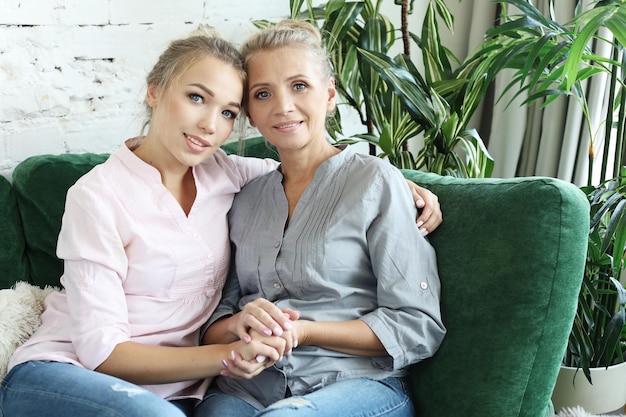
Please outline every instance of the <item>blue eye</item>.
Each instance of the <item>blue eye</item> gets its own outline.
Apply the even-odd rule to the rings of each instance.
[[[203,101],[203,97],[197,94],[193,93],[191,93],[190,95],[189,93],[189,98],[194,102],[198,103],[202,103]]]
[[[296,83],[293,88],[295,89],[293,90],[301,91],[307,88],[307,85],[304,83]]]
[[[260,91],[256,93],[254,97],[258,99],[264,99],[268,97],[269,97],[269,93],[266,91]]]
[[[222,113],[222,115],[228,119],[235,119],[238,115],[238,113],[228,110],[224,110]]]

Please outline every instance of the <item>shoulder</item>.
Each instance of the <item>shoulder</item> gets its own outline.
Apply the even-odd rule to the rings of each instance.
[[[218,149],[211,157],[199,165],[200,169],[212,175],[222,175],[228,178],[232,182],[236,184],[240,187],[248,183],[258,177],[273,170],[277,167],[278,163],[271,159],[264,159],[252,157],[244,157],[236,155],[228,155],[222,149]]]
[[[345,174],[348,175],[350,180],[354,182],[372,185],[376,185],[380,186],[386,183],[400,183],[404,182],[404,178],[401,172],[387,160],[378,157],[360,153],[352,152],[346,157],[346,170]]]

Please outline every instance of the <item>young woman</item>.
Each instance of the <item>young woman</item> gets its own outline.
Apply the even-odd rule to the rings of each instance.
[[[147,136],[128,140],[108,161],[89,172],[69,190],[58,245],[58,256],[64,260],[64,276],[60,279],[66,291],[49,296],[39,331],[11,358],[10,371],[0,386],[0,415],[25,417],[68,416],[200,416],[193,407],[204,396],[210,378],[220,373],[231,356],[267,357],[266,364],[251,359],[227,370],[234,377],[249,378],[259,373],[285,349],[286,341],[277,338],[268,344],[248,340],[199,347],[199,330],[213,312],[219,300],[229,264],[230,254],[227,217],[234,195],[249,181],[277,167],[274,161],[227,156],[219,148],[232,132],[234,120],[241,109],[244,75],[240,54],[232,45],[216,37],[198,35],[173,42],[160,57],[148,77],[146,101],[150,115]],[[435,216],[423,218],[425,224],[437,225],[439,208],[431,193],[423,194]],[[274,323],[288,326],[286,315],[273,320],[251,325],[259,331]]]
[[[383,416],[413,416],[413,410],[404,378],[408,366],[435,354],[445,334],[439,307],[439,284],[434,250],[414,226],[415,208],[406,191],[407,186],[399,171],[380,159],[333,146],[326,140],[325,119],[334,110],[337,92],[319,32],[310,24],[287,20],[251,38],[241,47],[248,76],[246,108],[251,123],[277,148],[281,159],[280,168],[247,185],[237,196],[229,216],[235,263],[222,300],[203,339],[207,343],[226,343],[250,336],[252,341],[270,342],[278,338],[268,327],[259,333],[256,319],[281,318],[281,309],[297,310],[301,318],[290,322],[290,327],[279,336],[287,343],[280,360],[268,359],[272,366],[251,379],[218,377],[216,389],[212,389],[199,407],[210,416]],[[229,363],[229,371],[237,371],[240,361],[253,359],[244,355]]]
[[[50,295],[38,332],[13,355],[0,395],[0,415],[20,417],[117,415],[132,416],[183,416],[181,410],[204,395],[209,377],[217,375],[224,368],[223,361],[232,351],[278,358],[276,349],[256,342],[199,346],[199,329],[218,303],[230,259],[226,216],[235,194],[249,181],[275,168],[274,162],[250,158],[228,157],[219,148],[231,133],[235,118],[241,110],[244,75],[240,55],[232,45],[216,37],[194,36],[171,43],[148,76],[146,101],[151,113],[147,136],[127,141],[110,159],[84,176],[69,190],[58,245],[58,256],[64,260],[64,274],[61,280],[66,292]],[[264,368],[254,360],[236,371],[240,377],[250,377]]]

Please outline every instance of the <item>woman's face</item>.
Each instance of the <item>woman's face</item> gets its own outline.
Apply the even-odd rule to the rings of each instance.
[[[319,63],[310,58],[308,53],[300,49],[292,47],[284,47],[271,51],[263,51],[254,56],[248,63],[248,111],[251,124],[257,127],[263,136],[280,151],[300,149],[312,141],[325,140],[325,124],[327,114],[334,108],[336,92],[333,79],[325,79],[322,75]]]
[[[147,102],[153,110],[148,137],[152,136],[156,145],[160,147],[169,163],[182,165],[188,167],[196,165],[214,153],[231,134],[236,116],[240,112],[243,92],[243,83],[238,71],[228,64],[210,55],[190,66],[170,88],[162,91],[153,86],[148,87]]]

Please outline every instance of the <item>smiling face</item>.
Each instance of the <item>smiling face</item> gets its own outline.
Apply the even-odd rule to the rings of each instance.
[[[206,56],[193,64],[184,71],[170,87],[164,90],[149,85],[146,102],[153,110],[146,142],[150,141],[155,152],[151,152],[151,159],[163,168],[186,168],[197,165],[215,152],[231,134],[236,116],[240,111],[243,92],[243,83],[240,73],[230,65],[212,56]]]
[[[303,48],[283,47],[273,50],[263,50],[248,60],[248,94],[247,109],[251,124],[257,127],[263,136],[280,151],[298,150],[318,141],[326,142],[325,133],[325,125],[327,114],[334,109],[336,92],[333,79],[323,77],[319,63],[311,58]]]

